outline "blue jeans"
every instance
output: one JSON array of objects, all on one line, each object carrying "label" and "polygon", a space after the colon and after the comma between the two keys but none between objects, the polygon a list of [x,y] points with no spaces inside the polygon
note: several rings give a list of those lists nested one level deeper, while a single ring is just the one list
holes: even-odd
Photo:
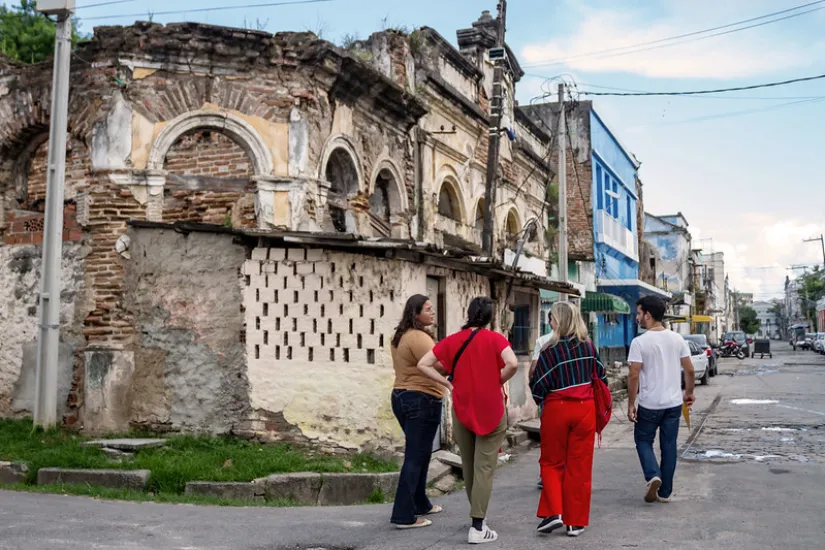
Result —
[{"label": "blue jeans", "polygon": [[[680,420],[682,409],[681,405],[676,407],[662,410],[652,410],[638,407],[637,420],[634,431],[634,439],[646,482],[657,476],[663,481],[658,493],[661,498],[669,498],[673,489],[673,482],[677,461],[677,443]],[[658,428],[661,454],[661,464],[657,463],[653,445]]]},{"label": "blue jeans", "polygon": [[392,393],[392,409],[405,435],[406,440],[404,461],[401,471],[391,519],[393,524],[411,524],[416,522],[417,516],[424,515],[433,508],[426,494],[427,477],[434,439],[442,418],[442,400],[422,392],[396,389]]}]

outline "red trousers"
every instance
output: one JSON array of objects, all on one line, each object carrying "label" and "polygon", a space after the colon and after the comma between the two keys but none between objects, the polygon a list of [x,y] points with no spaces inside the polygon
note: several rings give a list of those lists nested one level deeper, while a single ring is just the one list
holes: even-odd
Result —
[{"label": "red trousers", "polygon": [[539,518],[561,515],[564,524],[571,526],[585,526],[589,524],[592,484],[592,471],[595,437],[595,404],[593,400],[552,400],[545,402],[541,419],[541,450],[540,463],[543,486],[537,514]]}]

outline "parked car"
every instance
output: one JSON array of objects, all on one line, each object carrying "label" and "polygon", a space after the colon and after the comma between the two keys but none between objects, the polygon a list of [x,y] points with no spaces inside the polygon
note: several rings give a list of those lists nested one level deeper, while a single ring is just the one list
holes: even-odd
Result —
[{"label": "parked car", "polygon": [[816,338],[813,342],[813,350],[821,354],[825,354],[825,333],[820,332],[816,334]]},{"label": "parked car", "polygon": [[690,334],[683,337],[689,342],[693,342],[703,349],[708,357],[709,367],[709,376],[714,378],[718,373],[718,355],[709,342],[706,335],[702,334]]},{"label": "parked car", "polygon": [[813,350],[813,346],[816,335],[815,333],[806,333],[804,338],[797,343],[797,347],[798,347],[804,350]]},{"label": "parked car", "polygon": [[723,336],[723,342],[730,340],[734,340],[742,349],[747,357],[751,356],[750,355],[750,343],[746,335],[743,331],[728,331]]},{"label": "parked car", "polygon": [[[694,369],[694,379],[703,385],[709,384],[710,371],[709,364],[709,357],[704,349],[694,342],[689,340],[685,337],[691,352],[691,359]],[[684,371],[682,371],[682,383],[684,387]]]}]

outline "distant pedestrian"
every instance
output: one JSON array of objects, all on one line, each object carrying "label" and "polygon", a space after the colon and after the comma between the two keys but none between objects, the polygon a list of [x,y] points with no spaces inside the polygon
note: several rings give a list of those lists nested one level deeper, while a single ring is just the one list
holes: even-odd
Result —
[{"label": "distant pedestrian", "polygon": [[[461,452],[462,468],[472,521],[467,542],[474,544],[494,542],[499,536],[486,523],[485,519],[491,494],[499,450],[506,434],[507,424],[503,385],[518,371],[518,361],[507,339],[500,334],[486,329],[493,317],[493,301],[486,296],[473,299],[468,309],[468,320],[462,330],[441,341],[419,363],[418,367],[429,377],[451,390],[453,399],[453,434]],[[439,361],[450,376],[449,381],[434,368]]]},{"label": "distant pedestrian", "polygon": [[568,536],[575,537],[583,533],[589,523],[592,483],[592,470],[596,429],[596,404],[594,400],[593,380],[594,374],[606,383],[606,373],[578,308],[566,302],[558,302],[553,305],[551,318],[552,336],[541,351],[538,363],[530,381],[531,389],[535,400],[543,405],[541,424],[541,453],[540,462],[543,485],[537,516],[542,519],[537,528],[540,533],[550,533],[566,524]]},{"label": "distant pedestrian", "polygon": [[[637,302],[637,323],[647,331],[632,341],[628,358],[630,369],[628,381],[628,419],[635,424],[634,439],[647,486],[644,499],[648,503],[669,501],[673,490],[673,482],[677,461],[677,439],[683,403],[690,407],[695,401],[694,392],[694,369],[688,344],[682,336],[665,328],[663,322],[666,306],[662,299],[655,297],[645,297]],[[658,429],[662,463],[657,463],[653,448]],[[685,390],[683,395],[681,387],[682,371],[684,372]],[[635,403],[638,391],[638,409]]]},{"label": "distant pedestrian", "polygon": [[[540,336],[535,343],[532,355],[532,359],[528,376],[528,380],[532,378],[534,372],[537,366],[540,355],[542,350],[550,340],[553,334],[552,329],[548,334]],[[537,485],[540,490],[543,487],[543,483],[540,473]],[[552,312],[548,310],[548,324],[552,324]],[[539,403],[539,418],[540,420],[543,410],[543,405]]]},{"label": "distant pedestrian", "polygon": [[431,504],[426,493],[426,484],[432,449],[442,416],[442,398],[446,389],[425,376],[417,367],[419,360],[432,350],[434,342],[428,330],[434,323],[434,309],[427,296],[415,295],[408,299],[402,317],[391,342],[391,350],[395,379],[391,399],[393,411],[405,435],[405,455],[390,521],[400,529],[405,529],[430,526],[432,521],[421,516],[442,512],[441,506]]}]

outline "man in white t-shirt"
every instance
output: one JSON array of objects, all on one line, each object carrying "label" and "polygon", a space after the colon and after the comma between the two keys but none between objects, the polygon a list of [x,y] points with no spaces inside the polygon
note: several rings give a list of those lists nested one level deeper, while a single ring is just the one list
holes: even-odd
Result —
[{"label": "man in white t-shirt", "polygon": [[[663,322],[666,306],[662,299],[655,297],[643,297],[637,304],[637,321],[640,327],[648,331],[632,340],[628,358],[630,369],[628,380],[628,419],[635,424],[634,439],[647,485],[645,496],[645,502],[668,502],[671,496],[677,460],[677,439],[683,403],[691,406],[694,402],[694,373],[689,346],[682,336],[665,328]],[[661,464],[657,463],[653,448],[657,430],[659,434],[661,453]],[[684,396],[681,389],[682,371],[684,371],[685,387]],[[638,410],[635,404],[638,391]]]}]

